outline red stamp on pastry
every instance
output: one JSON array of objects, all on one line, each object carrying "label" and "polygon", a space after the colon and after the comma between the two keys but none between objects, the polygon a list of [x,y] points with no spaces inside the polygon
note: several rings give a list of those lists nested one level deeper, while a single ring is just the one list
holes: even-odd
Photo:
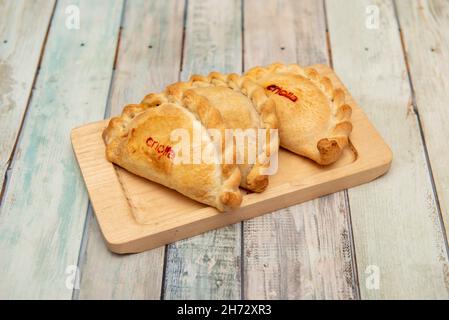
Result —
[{"label": "red stamp on pastry", "polygon": [[150,148],[154,150],[158,155],[158,160],[159,160],[163,157],[165,157],[170,160],[174,160],[175,154],[171,146],[167,145],[164,145],[155,140],[151,137],[149,137],[146,141],[146,145]]},{"label": "red stamp on pastry", "polygon": [[274,92],[274,93],[287,98],[294,102],[295,102],[298,100],[297,96],[293,93],[286,90],[274,84],[267,86],[267,90]]}]

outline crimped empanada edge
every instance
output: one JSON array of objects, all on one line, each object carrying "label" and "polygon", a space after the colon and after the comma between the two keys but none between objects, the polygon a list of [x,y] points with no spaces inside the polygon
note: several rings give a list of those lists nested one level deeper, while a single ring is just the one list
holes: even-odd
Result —
[{"label": "crimped empanada edge", "polygon": [[245,73],[244,77],[248,77],[256,81],[268,73],[276,73],[289,72],[294,74],[298,74],[306,78],[317,86],[325,95],[330,101],[332,106],[331,115],[331,124],[325,138],[319,140],[316,146],[319,156],[315,157],[312,155],[303,155],[311,158],[319,164],[326,165],[333,163],[339,158],[343,150],[349,144],[349,136],[352,130],[351,115],[352,110],[345,100],[345,94],[343,90],[335,87],[331,80],[327,76],[323,75],[317,70],[311,67],[303,68],[296,64],[285,64],[277,62],[264,67],[256,66]]}]

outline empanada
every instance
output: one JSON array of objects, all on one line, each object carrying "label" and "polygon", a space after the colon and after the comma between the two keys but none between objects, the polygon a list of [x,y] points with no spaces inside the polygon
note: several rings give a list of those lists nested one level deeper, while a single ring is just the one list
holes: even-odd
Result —
[{"label": "empanada", "polygon": [[[276,161],[279,144],[277,129],[278,123],[275,110],[275,105],[260,86],[248,79],[244,79],[236,74],[223,75],[217,72],[211,72],[208,77],[195,75],[185,82],[179,82],[168,86],[163,93],[147,95],[141,103],[149,105],[156,105],[164,101],[179,101],[184,96],[193,102],[195,97],[200,96],[207,99],[210,106],[219,112],[227,129],[234,129],[237,138],[238,136],[236,129],[240,129],[239,133],[245,133],[239,136],[244,139],[239,139],[241,148],[237,151],[238,163],[242,174],[241,187],[256,192],[262,192],[268,186],[268,168],[273,165],[269,160]],[[186,105],[201,121],[208,128],[215,128],[216,122],[205,116],[214,113],[210,110],[198,109],[198,103],[187,103]],[[259,131],[261,135],[265,134],[264,139],[258,136]],[[254,142],[248,142],[248,137]],[[248,156],[252,151],[252,157]]]},{"label": "empanada", "polygon": [[264,67],[254,67],[244,75],[265,88],[266,92],[275,103],[279,124],[280,145],[293,152],[311,159],[322,165],[327,165],[336,161],[341,154],[343,149],[348,143],[348,137],[353,128],[350,121],[351,113],[351,107],[345,103],[345,94],[343,90],[334,88],[332,83],[327,77],[323,76],[313,68],[302,68],[295,64],[286,65],[277,63]]},{"label": "empanada", "polygon": [[[194,103],[198,109],[209,109],[207,100],[200,97],[195,97],[194,101],[190,98],[181,98],[180,103],[172,102],[165,102],[153,107],[143,104],[129,105],[125,107],[121,116],[112,119],[102,135],[106,144],[106,155],[108,160],[133,173],[176,190],[181,193],[195,200],[217,208],[221,211],[227,211],[239,206],[242,200],[239,185],[241,177],[237,164],[226,164],[220,160],[229,153],[233,156],[234,151],[223,144],[218,145],[213,142],[207,131],[201,123],[183,104],[188,103]],[[188,149],[181,149],[191,156],[196,152],[208,153],[211,158],[219,161],[209,163],[202,160],[198,162],[192,161],[186,163],[176,159],[175,144],[180,141],[173,141],[173,132],[180,129],[185,130],[189,137]],[[214,120],[217,128],[225,130],[220,118],[215,115]],[[191,138],[197,133],[197,138]]]}]

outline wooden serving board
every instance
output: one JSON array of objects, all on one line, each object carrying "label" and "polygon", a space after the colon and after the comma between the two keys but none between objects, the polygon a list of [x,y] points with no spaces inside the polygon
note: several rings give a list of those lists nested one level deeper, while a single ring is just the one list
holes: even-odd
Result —
[{"label": "wooden serving board", "polygon": [[140,252],[244,220],[371,181],[388,171],[392,160],[392,152],[332,70],[328,66],[316,65],[314,67],[327,75],[337,87],[343,88],[347,95],[347,101],[353,109],[353,131],[350,138],[351,145],[337,162],[329,166],[320,166],[309,160],[282,149],[279,153],[279,166],[277,174],[270,177],[270,184],[265,192],[245,194],[241,207],[233,212],[221,213],[214,208],[198,203],[170,189],[137,176],[109,162],[105,156],[105,147],[101,135],[109,120],[101,121],[73,129],[71,134],[72,144],[100,227],[108,247],[112,251],[118,253]]}]

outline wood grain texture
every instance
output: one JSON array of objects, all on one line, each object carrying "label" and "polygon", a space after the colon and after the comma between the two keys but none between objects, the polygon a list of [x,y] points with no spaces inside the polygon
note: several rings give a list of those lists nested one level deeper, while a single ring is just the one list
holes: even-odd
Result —
[{"label": "wood grain texture", "polygon": [[[335,69],[392,148],[395,159],[388,175],[370,184],[348,190],[350,203],[361,295],[365,299],[379,298],[384,299],[449,298],[449,270],[448,259],[420,133],[418,120],[412,105],[411,93],[392,1],[362,1],[358,0],[344,1],[351,10],[342,6],[340,1],[326,0],[329,31]],[[379,287],[373,280],[379,270]],[[377,9],[379,14],[376,20]]]},{"label": "wood grain texture", "polygon": [[[241,224],[237,223],[221,229],[211,231],[193,238],[184,240],[168,246],[166,263],[164,299],[239,299],[241,288]],[[242,41],[241,18],[241,0],[226,1],[218,0],[188,0],[183,63],[181,78],[185,81],[192,73],[207,74],[213,70],[226,73],[242,71]]]},{"label": "wood grain texture", "polygon": [[396,1],[400,25],[402,31],[405,48],[408,59],[416,106],[422,126],[439,201],[446,234],[449,234],[449,169],[447,163],[449,156],[449,151],[447,147],[449,139],[449,131],[447,125],[449,121],[448,103],[449,99],[449,2],[440,0],[432,1]]},{"label": "wood grain texture", "polygon": [[[88,203],[87,194],[70,146],[69,135],[71,127],[103,117],[110,82],[122,8],[122,1],[59,1],[56,8],[39,75],[12,166],[11,176],[0,214],[0,255],[8,258],[0,260],[0,298],[49,298],[66,299],[71,298],[70,275],[65,272],[70,265],[77,265],[78,257]],[[80,30],[68,29],[65,24],[67,16],[65,10],[70,3],[78,6],[82,17]]]},{"label": "wood grain texture", "polygon": [[5,176],[16,141],[18,136],[22,121],[28,102],[44,42],[52,14],[55,2],[46,0],[32,1],[23,0],[15,1],[0,1],[0,121],[0,189],[2,188]]},{"label": "wood grain texture", "polygon": [[[178,80],[181,57],[184,3],[176,0],[138,1],[134,0],[126,2],[116,68],[111,91],[110,106],[111,114],[115,115],[120,113],[125,104],[139,102],[148,92],[162,90],[167,84]],[[89,222],[88,240],[83,264],[81,268],[81,283],[78,298],[86,299],[159,299],[161,295],[162,279],[164,264],[164,247],[159,248],[146,252],[125,257],[116,255],[107,250],[101,235],[96,219],[92,216]]]},{"label": "wood grain texture", "polygon": [[[351,299],[357,297],[357,287],[353,263],[352,242],[348,206],[346,205],[344,191],[284,210],[269,216],[260,217],[244,223],[244,279],[244,297],[251,299],[318,299],[322,298],[337,299]],[[327,64],[329,60],[326,42],[326,32],[323,2],[311,0],[305,1],[263,1],[247,0],[245,4],[245,69],[279,60],[285,63],[297,62],[304,65],[319,63]]]}]

